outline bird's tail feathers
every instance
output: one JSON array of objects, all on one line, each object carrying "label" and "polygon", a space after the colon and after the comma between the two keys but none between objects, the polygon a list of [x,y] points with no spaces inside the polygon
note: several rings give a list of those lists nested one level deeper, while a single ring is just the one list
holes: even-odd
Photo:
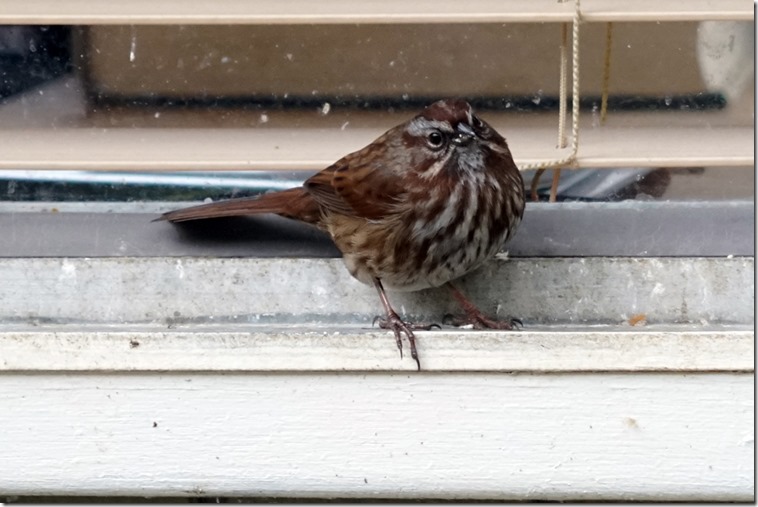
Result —
[{"label": "bird's tail feathers", "polygon": [[165,213],[155,221],[166,220],[174,223],[201,219],[271,213],[312,223],[320,216],[318,206],[303,188],[293,188],[288,190],[263,194],[259,196],[238,198],[194,206]]}]

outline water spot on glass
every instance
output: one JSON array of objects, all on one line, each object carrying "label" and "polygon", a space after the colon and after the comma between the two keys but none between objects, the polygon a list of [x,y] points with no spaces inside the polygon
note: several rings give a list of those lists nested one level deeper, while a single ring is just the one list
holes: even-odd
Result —
[{"label": "water spot on glass", "polygon": [[341,126],[340,128],[343,132],[346,129],[349,124],[349,121],[345,121]]},{"label": "water spot on glass", "polygon": [[322,106],[320,110],[320,114],[326,116],[324,115],[328,115],[331,109],[331,107],[330,103],[326,102],[322,105]]},{"label": "water spot on glass", "polygon": [[132,30],[129,55],[129,60],[130,62],[134,62],[136,57],[136,33]]},{"label": "water spot on glass", "polygon": [[266,123],[269,121],[269,118],[267,114],[266,113],[262,113],[259,118],[259,123],[265,124]]},{"label": "water spot on glass", "polygon": [[596,128],[600,126],[600,121],[599,108],[597,103],[593,103],[591,113],[592,122],[591,123],[593,128]]}]

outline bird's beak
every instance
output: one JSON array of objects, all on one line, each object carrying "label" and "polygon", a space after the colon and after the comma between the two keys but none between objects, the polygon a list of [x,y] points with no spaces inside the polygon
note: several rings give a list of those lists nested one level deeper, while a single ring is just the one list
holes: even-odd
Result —
[{"label": "bird's beak", "polygon": [[456,130],[456,134],[452,137],[452,142],[457,145],[462,146],[468,145],[476,135],[474,131],[471,126],[462,122],[457,124]]}]

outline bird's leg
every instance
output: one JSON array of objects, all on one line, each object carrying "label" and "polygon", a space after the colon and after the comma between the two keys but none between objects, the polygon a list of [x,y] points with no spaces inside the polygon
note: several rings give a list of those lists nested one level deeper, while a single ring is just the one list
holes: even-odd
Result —
[{"label": "bird's leg", "polygon": [[487,317],[456,287],[450,283],[445,284],[451,292],[453,296],[463,309],[465,313],[465,318],[452,318],[449,323],[456,326],[468,325],[472,325],[474,329],[494,329],[511,330],[517,327],[523,326],[522,322],[518,319],[512,318],[505,320],[494,320]]},{"label": "bird's leg", "polygon": [[408,339],[412,358],[416,361],[418,370],[420,370],[420,363],[416,349],[415,338],[410,326],[403,321],[392,308],[390,304],[380,280],[377,277],[374,282],[385,310],[387,316],[386,320],[380,320],[380,327],[384,329],[391,329],[394,333],[396,339],[396,343],[402,359],[403,351],[401,332],[405,333]]}]

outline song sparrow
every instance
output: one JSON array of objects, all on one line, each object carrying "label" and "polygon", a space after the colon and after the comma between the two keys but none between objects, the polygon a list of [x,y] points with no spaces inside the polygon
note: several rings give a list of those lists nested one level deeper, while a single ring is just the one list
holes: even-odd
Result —
[{"label": "song sparrow", "polygon": [[488,318],[449,282],[473,270],[492,257],[513,234],[523,215],[525,200],[523,181],[504,138],[489,125],[474,114],[470,105],[460,98],[434,102],[411,120],[391,129],[363,149],[347,155],[310,178],[300,187],[253,197],[232,199],[169,212],[159,218],[175,222],[216,217],[272,213],[311,224],[329,233],[342,254],[344,262],[352,276],[364,283],[376,287],[386,313],[381,327],[393,330],[402,357],[401,332],[408,338],[412,357],[420,368],[413,329],[430,328],[404,322],[392,308],[384,290],[414,291],[446,284],[467,315],[455,324],[471,323],[474,328],[512,329],[517,320],[496,321]]}]

